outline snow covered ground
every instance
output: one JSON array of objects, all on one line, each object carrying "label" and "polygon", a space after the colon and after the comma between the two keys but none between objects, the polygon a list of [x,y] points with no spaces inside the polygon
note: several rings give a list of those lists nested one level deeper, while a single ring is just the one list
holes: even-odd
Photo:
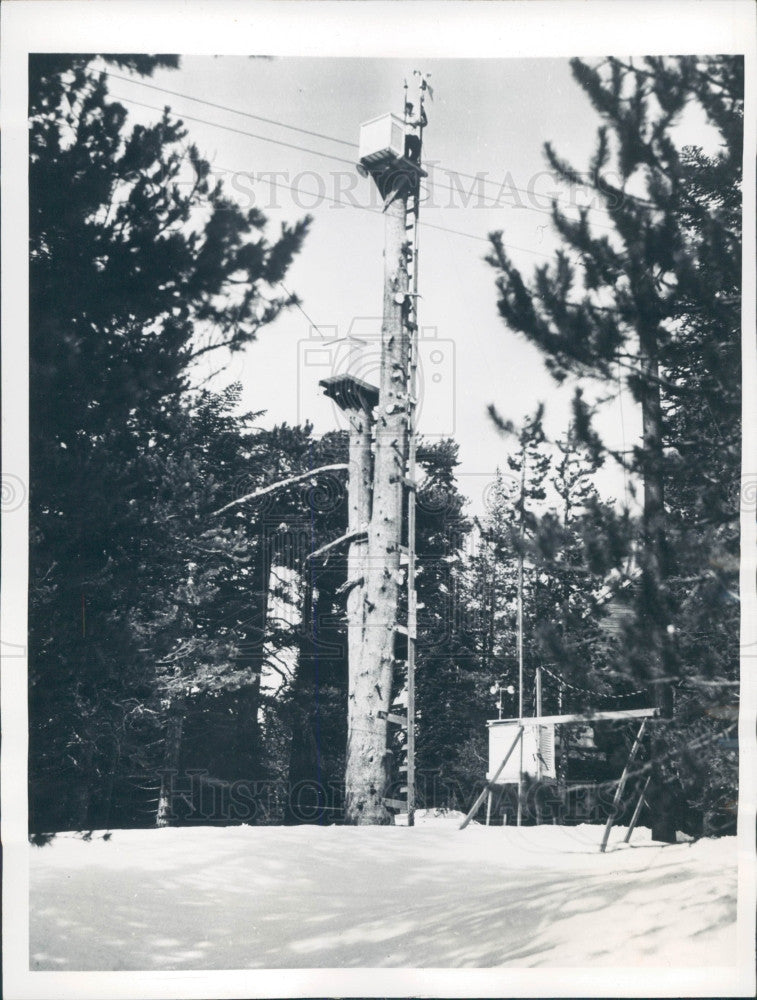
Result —
[{"label": "snow covered ground", "polygon": [[651,843],[648,830],[637,829],[630,846],[621,845],[624,829],[615,830],[607,854],[600,854],[601,827],[458,827],[460,817],[420,815],[417,828],[245,827],[114,831],[107,841],[96,832],[88,843],[75,834],[59,834],[49,846],[31,849],[30,950],[31,970],[129,970],[423,967],[427,968],[516,966],[547,969],[568,966],[733,966],[736,962],[736,839],[729,838],[666,846]]}]

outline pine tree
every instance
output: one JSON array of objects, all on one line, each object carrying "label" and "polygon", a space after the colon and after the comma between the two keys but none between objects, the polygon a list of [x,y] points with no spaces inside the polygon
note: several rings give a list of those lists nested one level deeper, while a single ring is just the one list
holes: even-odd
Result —
[{"label": "pine tree", "polygon": [[[274,242],[265,237],[266,220],[258,210],[244,213],[210,180],[209,167],[168,110],[154,126],[127,128],[125,109],[109,97],[105,78],[95,71],[91,56],[37,55],[30,60],[30,709],[31,826],[85,828],[119,793],[117,773],[152,765],[144,749],[163,719],[159,698],[172,705],[194,687],[207,690],[223,683],[232,635],[211,634],[208,616],[229,565],[242,566],[255,544],[229,521],[209,528],[202,518],[241,472],[246,421],[229,416],[230,400],[191,392],[194,360],[216,349],[240,350],[294,300],[278,294],[279,282],[306,235],[307,221],[285,228]],[[117,56],[110,60],[141,74],[178,63],[174,57]]]},{"label": "pine tree", "polygon": [[[721,563],[735,542],[736,511],[731,500],[738,473],[738,333],[740,326],[740,204],[743,61],[740,57],[654,58],[635,63],[612,58],[592,67],[578,59],[572,62],[573,73],[603,120],[587,181],[547,144],[547,160],[562,180],[587,186],[606,207],[613,228],[610,235],[598,235],[588,209],[580,209],[578,220],[569,219],[554,203],[552,217],[565,246],[552,266],[539,267],[530,286],[520,275],[495,234],[489,262],[498,270],[499,312],[506,323],[542,348],[551,371],[560,382],[570,374],[611,382],[617,365],[627,370],[627,382],[643,412],[643,443],[628,466],[643,478],[644,492],[640,578],[635,586],[637,625],[629,635],[627,665],[634,678],[647,684],[666,716],[673,710],[671,681],[684,682],[680,652],[673,640],[682,599],[674,580],[683,567],[676,510],[691,510],[693,497],[707,498],[707,516],[724,526],[713,555]],[[723,140],[720,151],[712,157],[675,147],[675,125],[685,105],[694,100]],[[654,743],[655,777],[650,794],[654,815],[653,834],[660,839],[674,839],[675,815],[661,763],[672,754],[661,738]],[[621,184],[609,183],[606,168],[613,161]],[[720,435],[721,448],[712,447],[713,430]]]},{"label": "pine tree", "polygon": [[[460,778],[459,760],[470,737],[482,724],[481,696],[483,687],[480,663],[474,652],[470,630],[463,614],[462,599],[464,555],[471,523],[464,510],[465,500],[460,492],[455,471],[459,465],[458,446],[451,438],[433,442],[420,440],[416,456],[422,474],[416,498],[417,601],[416,710],[416,796],[418,806],[448,805]],[[394,683],[401,689],[406,680],[401,671]],[[402,784],[403,775],[396,773],[397,781]]]}]

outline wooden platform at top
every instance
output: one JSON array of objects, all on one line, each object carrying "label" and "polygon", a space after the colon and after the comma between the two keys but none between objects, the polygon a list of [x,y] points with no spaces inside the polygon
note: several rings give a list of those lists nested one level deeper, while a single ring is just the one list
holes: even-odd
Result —
[{"label": "wooden platform at top", "polygon": [[353,375],[347,374],[329,376],[320,380],[319,384],[324,390],[324,394],[332,399],[343,409],[358,409],[371,410],[378,404],[379,392],[378,388]]}]

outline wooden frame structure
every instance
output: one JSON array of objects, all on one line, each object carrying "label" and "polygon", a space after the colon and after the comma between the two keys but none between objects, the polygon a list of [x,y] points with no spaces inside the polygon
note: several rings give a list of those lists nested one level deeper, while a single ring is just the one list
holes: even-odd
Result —
[{"label": "wooden frame structure", "polygon": [[[458,829],[465,829],[483,802],[487,797],[487,825],[489,825],[492,792],[497,784],[497,780],[504,769],[518,744],[522,745],[524,728],[548,725],[565,725],[603,721],[642,720],[621,776],[618,780],[610,814],[605,825],[600,850],[604,854],[628,777],[630,767],[641,745],[648,721],[660,718],[661,710],[657,707],[653,708],[602,711],[565,715],[543,716],[515,719],[501,719],[491,720],[486,724],[490,727],[517,725],[516,734],[492,779],[488,780]],[[639,797],[624,841],[628,843],[638,820],[650,780],[648,776]],[[519,811],[521,795],[522,779],[518,783]]]}]

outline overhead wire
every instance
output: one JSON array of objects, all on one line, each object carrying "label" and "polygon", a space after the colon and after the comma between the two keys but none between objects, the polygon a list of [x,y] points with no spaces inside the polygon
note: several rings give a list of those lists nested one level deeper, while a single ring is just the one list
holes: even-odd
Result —
[{"label": "overhead wire", "polygon": [[206,99],[183,93],[106,70],[102,72],[106,77],[141,86],[154,91],[161,92],[217,109],[305,134],[311,136],[335,142],[350,147],[357,148],[357,143],[283,122],[247,111],[210,101]]},{"label": "overhead wire", "polygon": [[310,317],[300,303],[295,295],[289,291],[289,289],[284,285],[283,281],[279,281],[278,284],[291,299],[296,307],[308,321],[313,329],[315,329],[322,337],[326,336],[317,325]]},{"label": "overhead wire", "polygon": [[[264,177],[260,177],[264,182],[276,187],[283,187],[293,192],[316,198],[323,198],[334,204],[346,207],[350,207],[380,215],[384,214],[381,210],[342,201],[331,196],[306,190],[289,184]],[[418,225],[489,244],[490,242],[488,238],[447,227],[437,225],[419,220]],[[502,244],[507,249],[533,254],[551,260],[551,255],[510,244]],[[608,307],[593,305],[594,309],[620,316],[624,316],[622,311]],[[318,328],[297,303],[295,303],[315,329],[321,332]],[[567,303],[566,305],[579,308],[582,303]],[[627,495],[627,474],[624,482],[626,497]],[[219,166],[219,170],[231,171]]]},{"label": "overhead wire", "polygon": [[[298,144],[236,128],[225,124],[204,119],[181,112],[177,113],[180,118],[240,135],[256,139],[349,165],[354,168],[354,160],[303,146]],[[139,107],[159,112],[164,109],[121,95],[112,95],[118,100]],[[433,181],[426,181],[430,186],[448,190],[454,193],[460,192],[451,185],[446,185]],[[544,214],[548,210],[543,210],[533,206],[520,206]],[[488,239],[481,237],[477,237],[457,231],[461,235],[465,235],[489,243]],[[483,206],[491,208],[497,207],[497,202]],[[333,199],[329,199],[338,204],[349,204]],[[538,253],[537,251],[525,250],[525,252]],[[301,191],[307,195],[310,192]],[[436,225],[434,228],[443,228]],[[315,198],[320,196],[312,194]]]},{"label": "overhead wire", "polygon": [[[353,160],[349,159],[281,140],[188,115],[183,114],[179,116],[200,124],[204,124],[231,132],[340,162],[354,166]],[[381,210],[346,202],[320,192],[314,192],[260,175],[258,179],[274,186],[280,186],[314,198],[322,198],[336,205],[357,208],[377,214],[383,214]],[[450,227],[424,221],[419,221],[420,226],[460,236],[490,245],[490,239]],[[551,260],[552,255],[524,247],[503,243],[504,248],[534,255]],[[146,109],[160,112],[165,109],[119,95],[113,95],[116,100],[123,101]],[[598,310],[619,314],[619,311],[608,307],[594,306]],[[568,303],[572,306],[579,307],[580,303]],[[218,167],[230,173],[234,171]],[[450,186],[449,190],[457,190]]]},{"label": "overhead wire", "polygon": [[[480,175],[473,175],[446,167],[440,164],[433,164],[449,174],[496,186],[500,193],[505,189],[525,194],[531,197],[535,196],[533,192],[513,184],[508,184],[504,181],[500,182],[485,178]],[[445,184],[430,178],[425,182],[432,187],[444,190],[448,190],[456,194],[463,194],[462,188]],[[521,203],[510,207],[538,212],[543,215],[551,215],[551,209]],[[593,225],[597,228],[615,232],[615,227],[594,222]],[[500,207],[500,200],[498,197],[493,203],[484,203],[484,207],[492,208]],[[610,213],[604,209],[594,206],[584,206],[586,211],[600,211]],[[566,206],[580,211],[582,206],[572,205]],[[555,198],[555,202],[560,202],[560,198]],[[428,162],[424,166],[432,166]],[[572,219],[573,223],[580,221]]]},{"label": "overhead wire", "polygon": [[[150,83],[106,70],[102,70],[104,76],[214,108],[310,136],[354,148],[358,147],[357,143],[271,118]],[[498,181],[452,168],[440,163],[425,162],[424,166],[437,167],[452,175],[496,187],[501,194],[503,188],[533,197],[534,192],[506,181]],[[278,142],[272,138],[245,132],[230,126],[182,114],[188,120],[242,134],[266,141]],[[315,150],[306,150],[298,146],[292,146],[304,151],[353,165],[354,161]],[[430,179],[426,182],[432,186],[458,194],[462,193],[460,188]],[[118,99],[157,111],[164,110],[130,98],[114,95]],[[549,215],[551,210],[522,204],[516,207]],[[599,206],[585,206],[585,211],[612,214],[609,210]],[[612,229],[612,227],[594,223],[599,228]],[[498,207],[498,200],[485,207]],[[581,206],[571,204],[567,206],[578,210]],[[281,140],[277,144],[286,145]]]},{"label": "overhead wire", "polygon": [[[231,126],[190,115],[182,112],[177,116],[183,119],[210,126],[241,135],[293,149],[354,166],[354,161],[350,159],[308,148],[271,137],[254,133]],[[119,95],[113,95],[116,100],[154,111],[161,112],[165,109],[136,100]]]}]

